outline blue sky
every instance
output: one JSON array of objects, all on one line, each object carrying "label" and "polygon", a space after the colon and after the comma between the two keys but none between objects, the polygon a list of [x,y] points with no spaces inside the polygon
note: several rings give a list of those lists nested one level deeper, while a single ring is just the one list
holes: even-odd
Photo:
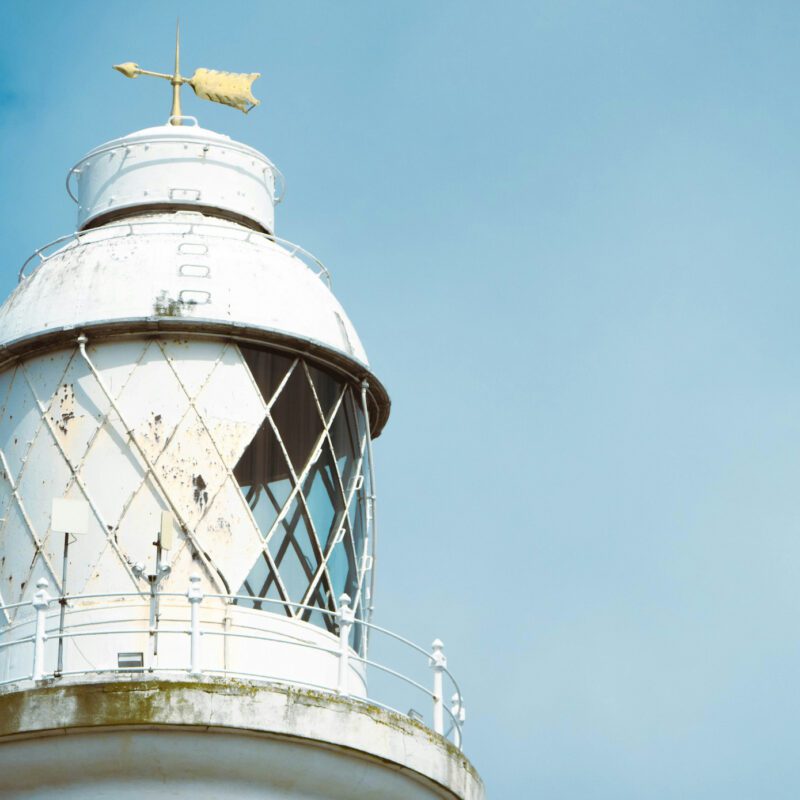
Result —
[{"label": "blue sky", "polygon": [[169,88],[154,80],[127,81],[109,66],[129,59],[155,70],[169,69],[175,16],[181,14],[184,65],[263,72],[254,88],[263,105],[247,116],[185,96],[185,112],[268,153],[289,179],[277,232],[321,256],[394,401],[393,416],[376,446],[381,528],[377,621],[424,642],[440,635],[468,700],[467,748],[494,798],[795,798],[800,790],[798,743],[800,651],[800,365],[798,359],[800,128],[800,6],[778,2],[292,2],[7,2],[0,65],[0,152],[4,154],[0,290],[11,291],[18,267],[34,248],[74,228],[74,208],[62,190],[65,171],[94,144],[167,118]]}]

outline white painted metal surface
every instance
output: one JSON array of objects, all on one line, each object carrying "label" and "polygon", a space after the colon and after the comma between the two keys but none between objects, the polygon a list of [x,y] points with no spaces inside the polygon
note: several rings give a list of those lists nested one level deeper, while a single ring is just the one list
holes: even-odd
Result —
[{"label": "white painted metal surface", "polygon": [[[198,585],[191,585],[192,592],[159,594],[157,616],[151,628],[151,600],[147,594],[70,595],[64,629],[59,628],[58,600],[51,598],[42,580],[31,602],[19,608],[15,621],[0,631],[0,689],[32,689],[31,682],[62,676],[86,676],[103,675],[112,680],[125,680],[137,670],[120,663],[120,653],[137,654],[141,659],[138,672],[158,672],[174,676],[195,677],[206,675],[237,679],[245,678],[298,686],[361,698],[367,698],[367,661],[348,645],[342,672],[342,639],[313,625],[283,616],[278,612],[258,611],[235,604],[235,599],[204,595]],[[415,701],[423,710],[431,704],[423,696],[431,691],[425,686]],[[58,639],[64,641],[63,669],[57,669]],[[456,725],[447,724],[457,743],[461,739]],[[404,687],[394,686],[397,699],[405,697]],[[387,692],[382,704],[391,706],[392,692]]]},{"label": "white painted metal surface", "polygon": [[238,224],[183,211],[156,215],[86,231],[45,260],[29,277],[25,277],[0,310],[0,346],[61,329],[84,328],[108,322],[124,323],[145,320],[184,320],[188,326],[213,325],[254,329],[319,345],[364,366],[368,358],[352,323],[324,281],[293,251]]},{"label": "white painted metal surface", "polygon": [[178,205],[196,207],[211,215],[223,214],[243,219],[263,230],[274,232],[274,211],[277,170],[267,157],[256,150],[215,132],[190,124],[175,126],[167,124],[138,131],[96,147],[74,166],[68,175],[67,188],[78,204],[78,228],[86,228],[102,218],[116,217],[125,212],[132,214],[148,208]]},{"label": "white painted metal surface", "polygon": [[[37,251],[21,271],[20,284],[0,310],[0,709],[8,697],[97,680],[120,686],[145,676],[195,685],[226,679],[225,698],[206,708],[204,695],[169,719],[135,719],[132,725],[228,725],[292,738],[298,768],[264,778],[256,751],[230,784],[166,781],[172,797],[453,797],[481,800],[481,783],[459,752],[465,707],[438,640],[430,651],[371,623],[376,534],[371,440],[388,416],[389,397],[371,373],[358,334],[331,290],[328,271],[312,256],[273,235],[276,169],[257,151],[194,125],[149,128],[96,148],[70,172],[67,186],[77,193],[79,231]],[[62,769],[58,797],[163,796],[165,780],[151,787],[135,756],[127,765],[117,758],[107,780],[86,766]],[[292,705],[290,721],[254,718],[250,708],[257,693],[242,680],[269,687],[288,686],[326,709],[313,719]],[[419,732],[417,711],[389,698],[397,712],[389,726],[367,685],[367,676],[391,679],[422,695],[434,736]],[[15,755],[7,742],[40,729],[23,715],[21,728],[0,725],[0,759],[28,758],[32,752],[63,766],[65,752],[34,739]],[[371,633],[403,645],[423,666],[424,677],[411,677],[369,651]],[[166,735],[160,749],[199,775],[193,754],[207,747],[214,774],[222,775],[219,747]],[[50,788],[5,780],[0,768],[0,791],[16,798],[51,797]],[[358,786],[347,780],[355,753],[372,765]],[[87,730],[73,720],[55,721],[62,707],[54,705],[48,717],[58,728]],[[317,759],[316,741],[335,751],[333,764]],[[75,502],[88,509],[88,523],[75,528]],[[126,734],[151,759],[139,732]],[[97,724],[115,724],[94,706]],[[280,712],[263,701],[259,712]]]},{"label": "white painted metal surface", "polygon": [[[27,359],[0,375],[0,454],[4,480],[0,482],[0,605],[9,624],[4,638],[30,635],[33,615],[29,601],[42,578],[58,594],[95,595],[166,592],[160,613],[170,616],[170,593],[184,596],[190,577],[197,577],[197,591],[209,595],[202,607],[203,620],[223,630],[272,632],[273,644],[236,642],[206,651],[209,668],[303,682],[334,689],[339,681],[335,616],[306,615],[297,604],[335,611],[343,589],[353,592],[359,618],[366,615],[371,541],[367,517],[366,432],[360,422],[360,444],[342,439],[343,426],[355,421],[358,392],[303,366],[303,361],[281,357],[263,363],[280,365],[271,394],[264,395],[238,345],[222,339],[161,337],[87,343],[79,336],[74,347]],[[67,625],[114,625],[124,620],[135,632],[158,626],[157,614],[149,606],[89,597],[69,602]],[[236,474],[237,466],[261,429],[276,446],[293,448],[298,463],[261,484]],[[65,647],[65,670],[113,663],[117,651],[149,651],[148,635],[124,636],[119,640],[95,640]],[[90,511],[88,523],[70,540],[64,585],[64,524],[50,515],[54,498],[84,502]],[[340,397],[324,417],[322,408],[306,417],[280,403],[313,400],[312,387],[322,393],[324,379]],[[29,673],[27,659],[9,649],[0,650],[0,683]],[[165,635],[152,665],[182,664],[181,643]],[[156,544],[165,510],[179,523],[169,550],[160,557]],[[294,424],[314,425],[321,431],[299,449],[290,440]],[[262,611],[232,605],[219,594],[248,594]],[[249,486],[273,493],[275,507],[257,503]],[[363,671],[355,664],[354,691],[364,694]],[[317,644],[317,651],[299,652],[293,640]],[[250,348],[248,358],[269,359],[268,351]],[[351,644],[364,655],[366,639],[353,637]],[[253,459],[275,459],[275,453],[254,453]],[[185,607],[176,620],[186,619]]]}]

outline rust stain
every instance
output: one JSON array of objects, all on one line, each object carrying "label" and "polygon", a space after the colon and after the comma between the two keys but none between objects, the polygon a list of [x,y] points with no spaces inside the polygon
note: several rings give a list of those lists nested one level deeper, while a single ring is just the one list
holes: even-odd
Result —
[{"label": "rust stain", "polygon": [[62,384],[56,392],[51,409],[51,420],[59,431],[66,436],[69,431],[69,424],[75,417],[75,394],[73,384]]},{"label": "rust stain", "polygon": [[163,422],[161,414],[153,414],[153,418],[148,422],[154,441],[158,444],[161,440],[163,429]]}]

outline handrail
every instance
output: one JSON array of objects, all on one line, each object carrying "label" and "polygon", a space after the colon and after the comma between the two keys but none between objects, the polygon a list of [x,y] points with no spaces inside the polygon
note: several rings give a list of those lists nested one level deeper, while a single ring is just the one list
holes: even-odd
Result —
[{"label": "handrail", "polygon": [[[269,233],[241,228],[233,228],[229,226],[207,221],[166,219],[145,219],[107,225],[74,232],[57,238],[35,250],[24,262],[18,271],[18,283],[29,278],[50,258],[75,247],[112,238],[135,235],[134,227],[158,226],[162,230],[146,231],[144,235],[172,235],[203,234],[207,228],[215,231],[208,236],[232,239],[254,244],[254,238],[268,241],[278,246],[291,257],[297,257],[331,288],[332,282],[330,272],[319,259],[296,243]],[[30,274],[26,274],[26,270],[32,261],[37,257],[41,260]],[[185,230],[163,231],[164,225],[185,226]],[[106,237],[100,234],[124,229],[128,232]],[[47,254],[50,249],[69,241],[69,246]],[[84,242],[84,238],[90,238],[91,242]],[[228,235],[216,232],[225,231]]]},{"label": "handrail", "polygon": [[[217,628],[222,620],[200,620],[199,610],[203,600],[218,599],[234,605],[238,600],[255,600],[248,595],[203,593],[197,576],[193,576],[187,593],[157,592],[153,595],[136,592],[71,594],[60,596],[49,596],[47,580],[41,579],[31,600],[0,606],[0,610],[7,611],[27,606],[35,610],[36,617],[15,618],[0,627],[0,659],[9,659],[9,651],[18,646],[33,645],[33,668],[31,673],[10,678],[1,674],[0,687],[23,680],[56,679],[68,675],[162,671],[246,677],[270,683],[295,684],[347,696],[351,665],[361,665],[354,674],[366,680],[370,670],[376,670],[419,692],[433,703],[432,727],[436,733],[451,738],[460,749],[463,735],[464,705],[460,687],[447,666],[440,640],[435,640],[430,651],[405,637],[379,625],[356,618],[347,595],[341,595],[338,611],[287,601],[275,601],[276,605],[304,608],[334,617],[337,624],[332,633],[314,627],[317,641],[302,639],[292,635],[291,631],[245,624],[232,631],[229,627]],[[287,676],[275,675],[260,667],[261,661],[245,651],[245,661],[237,666],[258,665],[258,670],[250,672],[224,662],[224,668],[202,667],[202,640],[208,636],[222,641],[241,640],[299,647],[322,653],[338,664],[339,676],[333,685],[320,685]],[[143,660],[141,667],[97,666],[78,648],[77,641],[94,638],[132,636],[171,636],[188,637],[190,646],[189,668],[174,665],[174,652],[170,652],[171,660],[162,664]],[[351,629],[355,626],[383,635],[426,660],[425,666],[433,671],[432,688],[389,665],[356,653],[351,644]],[[87,668],[58,671],[45,668],[45,643],[48,639],[73,641],[77,654],[87,662]],[[174,610],[181,608],[192,613],[181,619],[179,613],[159,622],[160,618],[147,622],[143,616],[127,613],[123,620],[108,613],[142,608],[142,600],[151,601],[165,598],[180,599],[182,603],[168,605]],[[63,599],[70,611],[65,627],[48,626],[48,614],[58,607]],[[444,703],[443,678],[448,680],[454,690],[451,708]],[[35,622],[35,632],[9,639],[14,630],[24,625],[29,629]],[[363,700],[397,713],[403,712],[368,695]],[[287,620],[291,618],[255,610],[254,615],[265,613],[273,620]],[[102,649],[91,658],[102,661],[108,650]],[[99,618],[85,618],[82,612],[100,612]],[[449,730],[444,729],[445,714],[451,723]],[[109,602],[112,597],[124,602]],[[78,620],[69,618],[80,613]],[[269,598],[257,598],[262,603]]]}]

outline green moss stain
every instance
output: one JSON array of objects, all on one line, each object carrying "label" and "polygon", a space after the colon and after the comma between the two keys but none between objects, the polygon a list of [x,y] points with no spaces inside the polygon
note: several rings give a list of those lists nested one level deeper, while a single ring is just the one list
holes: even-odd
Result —
[{"label": "green moss stain", "polygon": [[[15,737],[26,732],[63,730],[73,727],[136,725],[183,725],[203,727],[214,724],[211,709],[196,704],[197,692],[241,702],[244,697],[255,701],[262,694],[283,695],[288,714],[297,706],[325,709],[337,708],[366,715],[375,723],[405,735],[422,735],[433,745],[443,749],[451,760],[480,780],[473,766],[456,746],[418,721],[363,700],[290,685],[262,685],[237,679],[208,677],[201,681],[145,679],[66,685],[51,680],[35,689],[0,694],[0,738]],[[268,721],[263,719],[260,729],[269,732]]]},{"label": "green moss stain", "polygon": [[187,310],[192,308],[196,305],[196,301],[192,300],[186,301],[169,297],[166,291],[162,290],[156,298],[153,307],[153,312],[155,316],[164,317],[182,317]]}]

